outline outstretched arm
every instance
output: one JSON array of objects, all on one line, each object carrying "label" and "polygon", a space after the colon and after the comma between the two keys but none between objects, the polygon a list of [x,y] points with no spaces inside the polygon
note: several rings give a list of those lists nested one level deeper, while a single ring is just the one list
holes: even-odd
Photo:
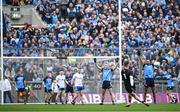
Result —
[{"label": "outstretched arm", "polygon": [[142,52],[138,50],[137,54],[138,56],[139,61],[140,60],[143,65],[145,64],[145,62],[142,58],[141,53]]},{"label": "outstretched arm", "polygon": [[95,59],[94,57],[94,62],[97,68],[101,70],[102,69],[97,63],[96,57]]},{"label": "outstretched arm", "polygon": [[115,60],[116,62],[116,64],[113,68],[113,72],[116,68],[117,70],[119,60],[117,57]]}]

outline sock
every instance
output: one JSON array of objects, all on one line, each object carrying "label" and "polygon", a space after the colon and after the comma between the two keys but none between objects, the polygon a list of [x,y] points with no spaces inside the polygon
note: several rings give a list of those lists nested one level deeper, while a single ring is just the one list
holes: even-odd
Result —
[{"label": "sock", "polygon": [[129,98],[128,102],[131,103],[131,100]]}]

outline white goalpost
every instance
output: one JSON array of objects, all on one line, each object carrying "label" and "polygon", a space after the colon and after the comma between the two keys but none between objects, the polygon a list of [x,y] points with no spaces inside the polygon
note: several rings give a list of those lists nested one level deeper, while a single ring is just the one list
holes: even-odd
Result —
[{"label": "white goalpost", "polygon": [[120,103],[123,103],[122,92],[122,77],[121,73],[122,63],[122,52],[121,54],[122,50],[122,47],[121,49],[122,43],[121,44],[122,36],[122,30],[121,15],[121,0],[118,0],[118,4],[119,8],[118,10],[119,14],[119,18],[118,16],[119,20],[118,24],[119,23],[118,27],[119,31],[119,76],[120,80],[119,84],[120,84],[119,88],[120,92]]},{"label": "white goalpost", "polygon": [[[0,10],[1,18],[0,17],[1,21],[1,27],[0,25],[1,31],[1,37],[0,35],[1,39],[1,56],[0,61],[1,59],[0,64],[0,68],[1,74],[0,72],[1,76],[0,75],[1,79],[0,81],[4,80],[3,79],[3,21],[2,23],[3,19],[3,17],[2,13],[3,15],[2,10],[2,0],[0,2],[0,8],[1,12]],[[3,91],[1,89],[1,104],[5,103],[4,102],[3,99],[4,95]]]}]

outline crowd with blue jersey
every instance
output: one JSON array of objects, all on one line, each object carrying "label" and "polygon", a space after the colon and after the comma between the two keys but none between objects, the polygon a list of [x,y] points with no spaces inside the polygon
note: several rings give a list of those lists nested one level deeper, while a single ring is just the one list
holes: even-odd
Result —
[{"label": "crowd with blue jersey", "polygon": [[29,5],[36,4],[38,0],[2,0],[2,4],[5,5],[11,5],[16,6],[25,5]]},{"label": "crowd with blue jersey", "polygon": [[[175,0],[142,0],[144,1],[136,0],[122,0],[122,5],[121,3],[122,9],[121,8],[122,16],[122,43],[123,57],[126,58],[126,57],[130,59],[131,61],[136,63],[136,65],[140,64],[137,53],[139,49],[141,52],[142,58],[145,60],[150,60],[154,65],[148,68],[145,64],[145,69],[153,69],[151,74],[153,74],[156,79],[164,79],[164,77],[167,73],[167,70],[168,66],[175,68],[178,64],[178,60],[180,57],[180,45],[179,30],[180,26],[179,20],[179,16],[178,16],[180,12],[179,8],[180,2]],[[179,75],[177,71],[173,70],[176,77]],[[145,70],[145,74],[150,72]]]},{"label": "crowd with blue jersey", "polygon": [[[50,56],[55,56],[60,51],[55,49],[77,49],[72,54],[72,50],[66,50],[70,52],[67,52],[62,51],[62,54],[73,55],[77,56],[92,55],[119,55],[119,43],[118,18],[118,5],[117,0],[104,0],[100,1],[92,0],[63,1],[54,1],[54,2],[46,0],[39,0],[35,3],[35,7],[40,16],[42,20],[46,22],[48,26],[45,28],[36,28],[30,25],[25,24],[25,28],[15,29],[8,29],[4,34],[4,55],[11,56],[39,56],[43,55]],[[97,48],[96,53],[94,53],[94,48]],[[98,49],[102,47],[104,49]]]},{"label": "crowd with blue jersey", "polygon": [[144,102],[146,102],[146,96],[148,88],[150,87],[153,93],[154,103],[156,103],[155,84],[155,79],[160,80],[167,80],[167,93],[170,99],[173,100],[172,93],[172,89],[175,85],[176,80],[178,83],[179,71],[180,45],[179,30],[180,26],[179,19],[180,10],[179,8],[180,2],[175,0],[122,0],[121,4],[122,20],[122,43],[123,59],[129,59],[134,74],[137,75],[136,77],[142,78],[142,75],[145,81],[144,84]]},{"label": "crowd with blue jersey", "polygon": [[[171,66],[175,66],[179,57],[180,53],[180,47],[179,30],[180,26],[179,19],[178,14],[179,16],[179,6],[180,2],[175,0],[151,0],[149,1],[145,0],[141,2],[139,1],[141,0],[123,0],[122,4],[122,49],[124,53],[128,55],[131,60],[136,60],[137,58],[137,53],[138,49],[140,49],[144,58],[152,60],[156,60],[159,57],[158,61],[161,65],[164,59],[168,64],[170,64]],[[160,49],[161,51],[161,56],[158,56],[158,53]]]}]

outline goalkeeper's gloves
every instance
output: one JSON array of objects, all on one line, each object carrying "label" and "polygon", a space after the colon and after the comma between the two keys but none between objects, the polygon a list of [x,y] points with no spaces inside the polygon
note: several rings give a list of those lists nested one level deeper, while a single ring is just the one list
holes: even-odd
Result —
[{"label": "goalkeeper's gloves", "polygon": [[98,62],[97,61],[95,57],[94,59],[94,63]]}]

